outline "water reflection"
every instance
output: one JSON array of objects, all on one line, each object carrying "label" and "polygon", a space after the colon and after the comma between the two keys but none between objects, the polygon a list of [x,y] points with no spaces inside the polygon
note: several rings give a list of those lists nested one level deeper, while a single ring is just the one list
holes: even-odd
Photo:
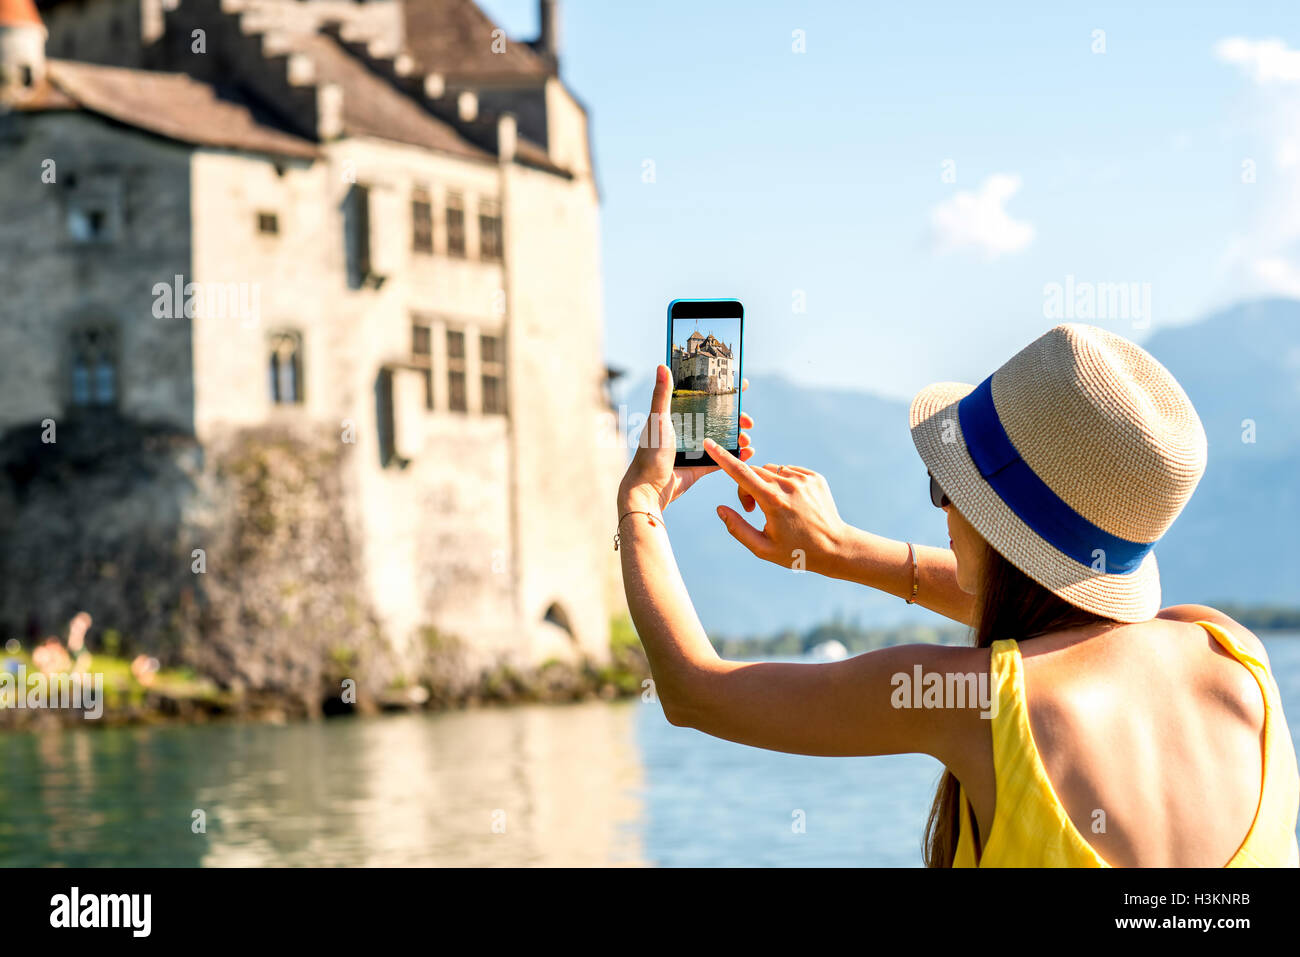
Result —
[{"label": "water reflection", "polygon": [[739,409],[740,395],[738,391],[719,395],[690,395],[674,396],[671,400],[671,412],[675,415],[680,415],[681,428],[677,429],[677,450],[699,450],[703,456],[703,439],[711,438],[724,448],[733,449],[737,447],[739,424]]},{"label": "water reflection", "polygon": [[[639,834],[641,776],[632,726],[636,704],[595,702],[562,707],[531,707],[286,725],[220,725],[139,730],[112,729],[0,736],[0,757],[7,772],[0,786],[0,860],[9,865],[131,866],[372,865],[597,865],[642,863]],[[205,832],[192,830],[195,810],[205,813]]]},{"label": "water reflection", "polygon": [[[749,748],[667,724],[658,705],[634,702],[525,707],[282,725],[234,724],[148,729],[78,729],[49,733],[0,733],[0,864],[36,866],[424,865],[919,866],[922,827],[941,765],[922,755],[844,759],[792,755]],[[1264,639],[1294,736],[1300,729],[1300,636]],[[207,829],[193,832],[194,811],[203,811]]]}]

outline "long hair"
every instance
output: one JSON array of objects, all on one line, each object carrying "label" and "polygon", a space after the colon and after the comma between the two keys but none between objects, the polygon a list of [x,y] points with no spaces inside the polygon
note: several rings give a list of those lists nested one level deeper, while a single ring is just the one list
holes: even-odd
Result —
[{"label": "long hair", "polygon": [[[989,647],[994,640],[1013,638],[1020,641],[1067,628],[1110,619],[1074,606],[1024,574],[986,542],[981,588],[978,597],[978,618],[973,624],[975,647]],[[924,859],[927,867],[951,867],[955,856],[959,820],[958,780],[945,768],[931,807],[924,835]]]}]

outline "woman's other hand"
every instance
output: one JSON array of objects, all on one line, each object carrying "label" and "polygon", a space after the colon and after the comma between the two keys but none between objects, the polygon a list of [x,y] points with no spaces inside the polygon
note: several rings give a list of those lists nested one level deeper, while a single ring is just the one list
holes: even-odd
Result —
[{"label": "woman's other hand", "polygon": [[739,513],[725,506],[719,506],[717,512],[731,534],[758,557],[782,566],[826,574],[833,572],[850,528],[840,517],[827,482],[821,474],[799,466],[768,464],[753,468],[713,442],[705,441],[705,450],[737,483],[739,489],[755,500],[767,521],[761,532],[748,523]]},{"label": "woman's other hand", "polygon": [[[663,363],[656,366],[656,378],[649,417],[644,428],[635,454],[619,487],[618,502],[620,514],[630,509],[658,509],[660,513],[701,477],[718,469],[718,465],[674,467],[676,456],[676,438],[671,416],[672,383],[670,370]],[[755,426],[752,417],[742,411],[738,441],[739,457],[733,461],[744,462],[754,455],[750,437],[743,429]],[[739,494],[742,505],[748,511],[754,507],[753,501],[742,488]],[[748,379],[741,379],[741,392],[747,389]]]}]

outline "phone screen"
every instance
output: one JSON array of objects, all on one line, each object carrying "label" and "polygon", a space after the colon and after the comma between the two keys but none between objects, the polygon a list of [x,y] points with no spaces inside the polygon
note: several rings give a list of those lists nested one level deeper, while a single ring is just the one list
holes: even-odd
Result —
[{"label": "phone screen", "polygon": [[741,362],[743,335],[743,307],[737,299],[717,300],[675,300],[669,305],[668,366],[672,373],[673,390],[670,407],[677,445],[676,465],[707,465],[713,462],[703,450],[703,439],[710,438],[734,455],[738,455],[741,405]]}]

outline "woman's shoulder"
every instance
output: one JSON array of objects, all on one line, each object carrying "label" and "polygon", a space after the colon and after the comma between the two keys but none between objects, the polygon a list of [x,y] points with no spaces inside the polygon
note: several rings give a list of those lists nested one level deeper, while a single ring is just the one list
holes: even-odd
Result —
[{"label": "woman's shoulder", "polygon": [[1208,622],[1225,632],[1239,651],[1270,667],[1262,642],[1247,628],[1211,606],[1182,604],[1161,610],[1154,619],[1099,628],[1098,624],[1067,628],[1020,643],[1020,651],[1033,692],[1034,704],[1043,713],[1076,710],[1086,716],[1092,712],[1092,705],[1122,690],[1124,700],[1154,693],[1153,676],[1161,675],[1170,688],[1182,688],[1199,698],[1231,703],[1245,721],[1254,722],[1263,712],[1255,677],[1234,658],[1238,658],[1196,622]]},{"label": "woman's shoulder", "polygon": [[1226,614],[1208,605],[1194,604],[1182,604],[1163,609],[1156,615],[1156,620],[1167,620],[1183,622],[1192,622],[1205,621],[1219,626],[1229,633],[1247,651],[1271,670],[1265,647],[1260,639],[1249,629]]},{"label": "woman's shoulder", "polygon": [[[1020,650],[1025,658],[1037,657],[1068,658],[1091,655],[1104,644],[1091,640],[1104,637],[1117,639],[1132,646],[1128,639],[1133,636],[1146,634],[1155,639],[1180,637],[1172,633],[1180,631],[1193,635],[1194,629],[1179,626],[1203,621],[1220,627],[1245,651],[1269,668],[1269,663],[1264,645],[1252,631],[1226,614],[1208,605],[1182,604],[1161,609],[1154,618],[1135,623],[1117,623],[1098,632],[1096,625],[1073,626],[1039,636],[1028,642],[1020,643]],[[1209,638],[1204,629],[1200,629],[1202,634]]]}]

